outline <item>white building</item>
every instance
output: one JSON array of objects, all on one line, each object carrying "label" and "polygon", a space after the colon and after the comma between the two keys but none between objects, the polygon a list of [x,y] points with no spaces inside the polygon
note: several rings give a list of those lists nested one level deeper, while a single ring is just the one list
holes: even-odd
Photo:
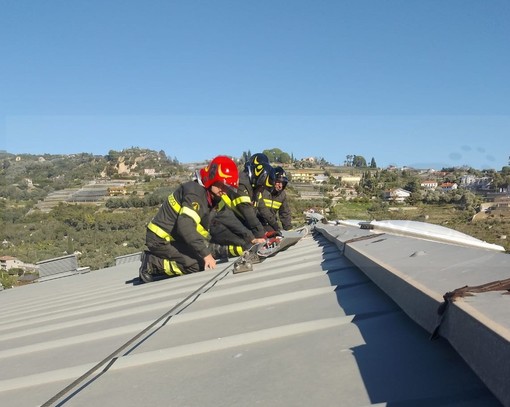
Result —
[{"label": "white building", "polygon": [[403,189],[401,188],[396,188],[385,191],[383,196],[385,200],[389,201],[398,202],[403,202],[408,198],[411,196],[411,192]]}]

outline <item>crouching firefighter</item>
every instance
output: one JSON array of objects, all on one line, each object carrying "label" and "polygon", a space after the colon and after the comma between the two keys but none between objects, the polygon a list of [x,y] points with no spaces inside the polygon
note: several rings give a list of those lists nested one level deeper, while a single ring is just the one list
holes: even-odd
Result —
[{"label": "crouching firefighter", "polygon": [[269,236],[258,218],[255,206],[256,198],[263,189],[271,189],[274,184],[274,171],[264,154],[259,153],[252,156],[245,165],[245,169],[239,175],[239,187],[237,191],[230,190],[221,197],[223,202],[219,204],[211,223],[211,241],[223,245],[229,245],[229,249],[240,255],[256,244],[264,244]]},{"label": "crouching firefighter", "polygon": [[195,180],[183,183],[175,190],[161,206],[156,214],[147,227],[146,236],[146,244],[147,248],[142,255],[142,262],[139,272],[140,279],[144,282],[151,282],[157,280],[216,268],[216,259],[228,257],[227,247],[209,243],[209,224],[211,212],[221,201],[221,196],[230,189],[238,189],[239,176],[237,166],[228,156],[217,156],[210,162],[208,166],[200,170]]}]

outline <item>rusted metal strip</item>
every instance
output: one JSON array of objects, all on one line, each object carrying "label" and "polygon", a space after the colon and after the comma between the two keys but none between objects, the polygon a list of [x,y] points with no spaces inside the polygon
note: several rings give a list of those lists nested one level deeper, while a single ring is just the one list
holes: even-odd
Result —
[{"label": "rusted metal strip", "polygon": [[476,286],[465,286],[456,289],[443,295],[444,301],[439,307],[437,312],[439,316],[438,323],[431,336],[431,339],[436,339],[439,335],[439,330],[445,314],[449,305],[457,299],[467,296],[471,296],[475,293],[480,293],[492,291],[508,291],[502,294],[507,294],[510,290],[510,277],[509,279],[499,280]]},{"label": "rusted metal strip", "polygon": [[471,296],[475,293],[479,293],[491,291],[510,291],[510,278],[508,279],[495,281],[484,284],[477,286],[466,286],[458,288],[450,292],[448,292],[442,297],[447,301],[454,301],[461,297],[467,296]]}]

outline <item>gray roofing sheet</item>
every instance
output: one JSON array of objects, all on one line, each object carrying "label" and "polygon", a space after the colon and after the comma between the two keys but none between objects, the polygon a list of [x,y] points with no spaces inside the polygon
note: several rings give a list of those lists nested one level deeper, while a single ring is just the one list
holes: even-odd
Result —
[{"label": "gray roofing sheet", "polygon": [[[0,295],[2,317],[0,324],[0,406],[42,406],[81,376],[81,382],[50,404],[65,406],[255,406],[362,406],[377,405],[400,406],[495,406],[502,405],[444,337],[430,340],[430,332],[415,322],[333,243],[317,232],[309,235],[287,250],[254,266],[254,271],[233,275],[232,262],[219,264],[217,269],[149,284],[136,284],[139,262],[125,263],[106,269],[2,291]],[[119,356],[110,367],[110,356]]]}]

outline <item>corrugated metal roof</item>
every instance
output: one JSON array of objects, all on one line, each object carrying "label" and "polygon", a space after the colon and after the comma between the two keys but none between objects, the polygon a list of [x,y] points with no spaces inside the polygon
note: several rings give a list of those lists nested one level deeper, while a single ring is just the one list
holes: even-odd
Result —
[{"label": "corrugated metal roof", "polygon": [[[86,373],[91,374],[51,405],[72,406],[218,406],[360,406],[377,405],[406,406],[496,406],[501,404],[480,378],[449,343],[443,330],[439,339],[430,340],[430,331],[419,317],[417,324],[408,315],[415,317],[406,300],[413,301],[407,289],[384,278],[379,282],[370,272],[408,267],[398,257],[402,250],[423,250],[431,256],[416,256],[411,267],[415,274],[442,264],[442,270],[480,264],[475,256],[461,260],[454,246],[401,237],[385,238],[380,243],[356,238],[372,232],[345,226],[325,226],[287,250],[254,266],[254,271],[234,275],[231,271],[233,262],[221,264],[214,270],[148,284],[136,284],[139,262],[123,263],[106,269],[3,291],[0,295],[2,314],[0,325],[0,406],[41,406]],[[387,263],[378,268],[363,262],[374,261],[367,248],[376,248]],[[391,287],[401,288],[406,297],[391,299],[372,279],[391,295]],[[441,262],[441,255],[452,250],[454,262],[448,266]],[[418,294],[415,302],[426,301]],[[444,288],[436,281],[438,293]],[[430,320],[428,307],[424,319]],[[445,323],[444,329],[456,329]],[[483,304],[488,302],[484,293]]]}]

